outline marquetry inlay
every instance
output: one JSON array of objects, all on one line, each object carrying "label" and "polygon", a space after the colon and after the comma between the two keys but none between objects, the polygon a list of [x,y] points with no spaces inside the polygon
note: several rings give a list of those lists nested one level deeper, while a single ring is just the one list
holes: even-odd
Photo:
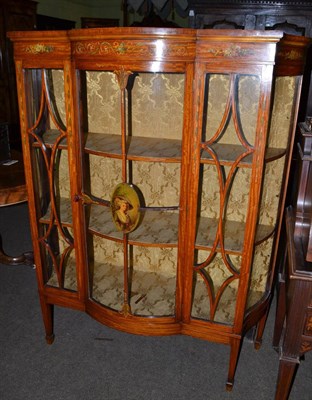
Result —
[{"label": "marquetry inlay", "polygon": [[47,45],[39,43],[32,45],[25,46],[25,52],[28,53],[35,54],[50,53],[54,51],[54,47],[52,46]]},{"label": "marquetry inlay", "polygon": [[190,56],[193,52],[193,47],[188,44],[180,43],[166,43],[166,47],[162,45],[162,40],[161,39],[151,42],[143,42],[145,41],[136,42],[127,40],[123,41],[100,41],[102,40],[83,42],[78,42],[74,43],[73,52],[74,54],[83,55],[106,55],[131,56],[151,56],[155,57],[176,56]]}]

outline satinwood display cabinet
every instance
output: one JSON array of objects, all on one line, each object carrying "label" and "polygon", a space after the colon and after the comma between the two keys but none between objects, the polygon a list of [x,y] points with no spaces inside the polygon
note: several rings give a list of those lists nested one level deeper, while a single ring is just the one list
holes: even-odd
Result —
[{"label": "satinwood display cabinet", "polygon": [[14,44],[23,149],[29,200],[31,227],[40,298],[48,344],[53,342],[53,306],[57,305],[85,311],[97,320],[111,327],[133,333],[148,335],[185,334],[229,345],[231,349],[227,385],[231,390],[242,340],[247,331],[256,326],[255,346],[259,348],[272,294],[272,285],[289,165],[306,51],[310,40],[277,32],[143,28],[102,28],[52,32],[13,32],[8,35]]}]

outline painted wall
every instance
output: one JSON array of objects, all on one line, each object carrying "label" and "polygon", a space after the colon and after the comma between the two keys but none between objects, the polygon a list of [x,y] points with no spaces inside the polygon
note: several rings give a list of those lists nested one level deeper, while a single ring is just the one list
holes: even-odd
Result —
[{"label": "painted wall", "polygon": [[81,17],[106,18],[116,18],[120,20],[120,25],[122,25],[122,17],[121,0],[109,1],[105,0],[97,1],[90,0],[85,1],[81,0],[38,0],[37,13],[40,14],[52,17],[65,19],[73,21],[76,21],[76,27],[79,28],[80,26]]},{"label": "painted wall", "polygon": [[[123,19],[122,0],[47,0],[38,0],[37,13],[47,16],[75,21],[76,21],[76,28],[80,28],[81,24],[81,17],[104,18],[110,18],[119,19],[119,25],[123,26]],[[128,13],[128,24],[130,24],[134,21],[139,21],[143,18],[138,15]],[[183,19],[176,15],[175,22],[181,26],[187,26],[187,19]]]}]

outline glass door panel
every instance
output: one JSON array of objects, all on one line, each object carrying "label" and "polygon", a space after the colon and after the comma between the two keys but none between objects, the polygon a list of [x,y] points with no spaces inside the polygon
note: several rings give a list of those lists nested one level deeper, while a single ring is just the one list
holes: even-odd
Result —
[{"label": "glass door panel", "polygon": [[[214,74],[206,74],[204,85],[204,99],[202,112],[201,161],[199,176],[199,184],[197,232],[195,246],[197,250],[195,254],[194,269],[192,317],[228,324],[234,323],[234,319],[238,286],[242,259],[249,200],[251,189],[251,174],[257,126],[260,95],[260,78],[254,75],[228,74]],[[261,241],[268,232],[268,227],[261,225],[256,240]]]},{"label": "glass door panel", "polygon": [[72,217],[70,199],[69,165],[67,147],[67,133],[65,117],[64,88],[64,79],[63,70],[41,69],[27,69],[25,73],[25,80],[28,91],[27,101],[28,117],[28,139],[31,146],[31,154],[34,190],[36,196],[38,225],[40,235],[38,239],[42,252],[44,262],[44,279],[47,284],[65,289],[77,290],[74,247],[74,240],[72,226]]},{"label": "glass door panel", "polygon": [[80,71],[82,87],[87,99],[81,99],[81,104],[87,103],[87,111],[83,117],[84,123],[85,141],[84,154],[88,172],[85,174],[82,198],[87,207],[88,234],[93,256],[89,259],[91,295],[94,300],[109,308],[123,313],[144,316],[171,316],[175,314],[177,258],[180,194],[180,186],[184,93],[184,73],[153,73],[142,71],[130,71],[119,67],[112,71]]}]

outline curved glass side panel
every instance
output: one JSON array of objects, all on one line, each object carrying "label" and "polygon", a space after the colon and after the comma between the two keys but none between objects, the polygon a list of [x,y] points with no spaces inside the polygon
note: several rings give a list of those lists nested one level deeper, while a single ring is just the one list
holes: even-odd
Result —
[{"label": "curved glass side panel", "polygon": [[73,232],[72,227],[72,217],[70,200],[70,190],[69,167],[67,148],[67,131],[65,123],[64,78],[62,70],[37,69],[35,70],[25,70],[26,85],[29,90],[27,98],[28,120],[28,138],[31,145],[31,154],[34,190],[37,207],[37,219],[39,234],[38,241],[42,250],[43,270],[44,282],[49,285],[71,290],[77,290]]},{"label": "curved glass side panel", "polygon": [[[277,77],[274,83],[274,103],[270,125],[267,147],[275,154],[279,156],[269,161],[265,165],[262,195],[260,206],[259,221],[259,225],[266,225],[270,227],[272,232],[275,232],[277,221],[279,217],[278,212],[281,199],[280,195],[283,184],[285,166],[286,164],[286,151],[293,128],[294,112],[295,112],[297,99],[295,95],[300,78],[296,76],[285,76],[281,77]],[[271,234],[265,241],[255,248],[255,256],[253,261],[250,288],[248,302],[248,306],[250,307],[257,303],[266,292],[268,280],[273,279],[270,275],[271,265],[274,260],[272,258],[272,252],[275,234]]]}]

